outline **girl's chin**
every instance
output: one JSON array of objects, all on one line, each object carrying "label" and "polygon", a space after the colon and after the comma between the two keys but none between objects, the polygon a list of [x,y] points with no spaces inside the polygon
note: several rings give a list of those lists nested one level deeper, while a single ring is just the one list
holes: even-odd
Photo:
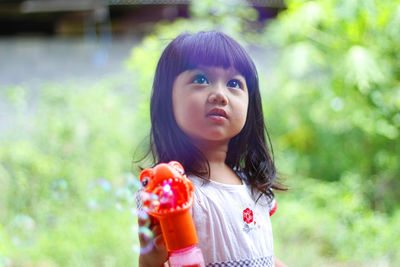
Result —
[{"label": "girl's chin", "polygon": [[190,138],[195,145],[213,144],[228,145],[230,140],[233,136],[232,137],[221,134],[214,134],[216,133],[205,136],[191,136]]}]

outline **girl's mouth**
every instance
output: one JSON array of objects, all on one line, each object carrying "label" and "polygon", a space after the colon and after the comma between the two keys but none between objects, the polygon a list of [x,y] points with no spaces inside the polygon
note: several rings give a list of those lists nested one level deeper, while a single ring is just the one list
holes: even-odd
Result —
[{"label": "girl's mouth", "polygon": [[228,119],[228,117],[226,113],[223,109],[215,108],[211,110],[207,113],[206,117],[225,119]]}]

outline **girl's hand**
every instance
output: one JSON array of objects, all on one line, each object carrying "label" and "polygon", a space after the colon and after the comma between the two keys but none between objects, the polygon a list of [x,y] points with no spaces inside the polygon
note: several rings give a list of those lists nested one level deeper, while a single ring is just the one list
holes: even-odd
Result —
[{"label": "girl's hand", "polygon": [[[141,249],[152,247],[150,251],[145,251],[148,253],[140,254],[139,259],[139,267],[158,267],[163,266],[168,259],[168,252],[166,248],[164,240],[162,235],[161,228],[159,221],[151,217],[151,223],[149,228],[152,232],[154,237],[153,239],[146,238],[143,234],[139,234],[139,238],[140,244]],[[139,217],[138,222],[139,227],[145,226],[147,220]]]}]

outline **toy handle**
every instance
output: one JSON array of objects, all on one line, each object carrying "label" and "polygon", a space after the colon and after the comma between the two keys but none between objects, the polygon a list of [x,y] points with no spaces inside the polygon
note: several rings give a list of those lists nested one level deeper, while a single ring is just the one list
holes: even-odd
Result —
[{"label": "toy handle", "polygon": [[169,266],[172,267],[205,267],[205,265],[202,253],[200,249],[195,246],[191,246],[182,249],[171,252],[171,254],[169,258]]},{"label": "toy handle", "polygon": [[162,232],[166,245],[167,251],[175,251],[198,244],[198,238],[196,232],[195,226],[190,212],[187,210],[182,212],[169,215],[159,218],[161,228]]}]

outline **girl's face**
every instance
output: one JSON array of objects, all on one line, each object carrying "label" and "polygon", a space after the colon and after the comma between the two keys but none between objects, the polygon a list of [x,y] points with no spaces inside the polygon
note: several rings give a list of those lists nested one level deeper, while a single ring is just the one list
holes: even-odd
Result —
[{"label": "girl's face", "polygon": [[246,121],[249,98],[248,91],[245,78],[233,68],[225,69],[221,67],[200,67],[196,69],[185,71],[178,75],[173,84],[172,95],[173,110],[176,122],[183,132],[187,134],[195,144],[202,144],[209,141],[227,142],[241,131]]}]

